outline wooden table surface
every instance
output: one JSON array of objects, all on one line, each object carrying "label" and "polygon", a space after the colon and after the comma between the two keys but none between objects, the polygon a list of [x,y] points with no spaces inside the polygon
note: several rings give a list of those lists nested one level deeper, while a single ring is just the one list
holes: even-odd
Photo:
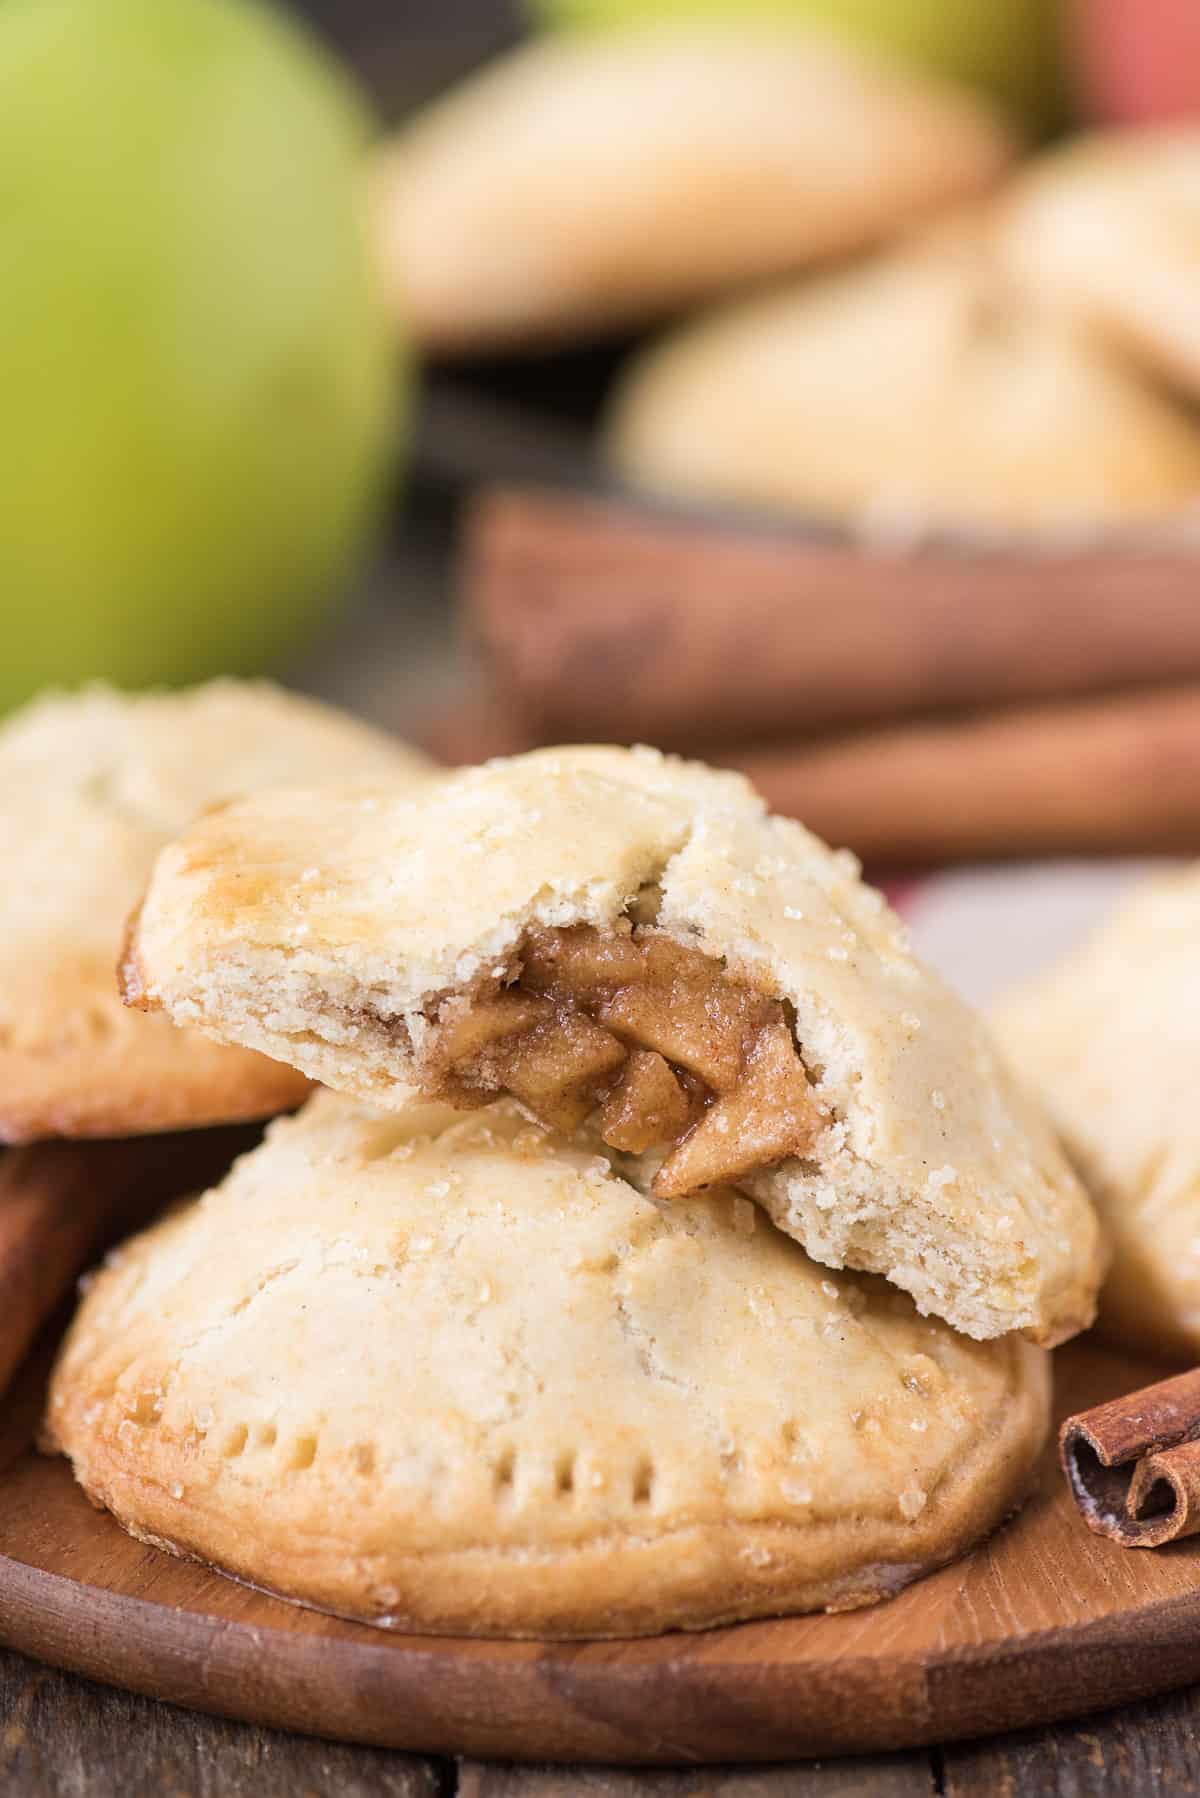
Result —
[{"label": "wooden table surface", "polygon": [[1183,1694],[1082,1721],[981,1743],[870,1758],[761,1767],[656,1771],[590,1768],[518,1767],[468,1761],[431,1760],[378,1750],[347,1747],[216,1720],[114,1691],[37,1665],[16,1654],[0,1652],[0,1791],[8,1798],[314,1798],[936,1798],[1108,1798],[1112,1795],[1200,1794],[1200,1693]]},{"label": "wooden table surface", "polygon": [[[779,1766],[661,1771],[621,1769],[521,1767],[431,1759],[328,1743],[214,1719],[117,1692],[0,1650],[0,1795],[4,1798],[336,1798],[785,1798],[1035,1798],[1200,1794],[1200,1690],[988,1742],[859,1759]],[[353,614],[339,641],[293,674],[299,683],[399,730],[412,730],[419,713],[442,703],[459,681],[447,619],[444,523],[423,519]]]}]

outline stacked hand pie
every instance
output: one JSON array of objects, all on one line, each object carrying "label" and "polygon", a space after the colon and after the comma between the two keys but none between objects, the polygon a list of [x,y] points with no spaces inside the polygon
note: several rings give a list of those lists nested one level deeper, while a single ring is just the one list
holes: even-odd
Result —
[{"label": "stacked hand pie", "polygon": [[281,781],[358,777],[413,779],[427,766],[423,758],[349,718],[269,687],[220,682],[180,694],[123,695],[101,688],[43,698],[0,727],[0,841],[7,878],[0,943],[0,1145],[1,1176],[9,1209],[3,1273],[5,1290],[17,1295],[0,1328],[0,1385],[4,1384],[79,1272],[118,1234],[194,1184],[222,1172],[249,1133],[210,1127],[250,1123],[301,1103],[308,1084],[295,1070],[247,1050],[223,1046],[122,1007],[111,967],[126,925],[160,848],[207,806]]},{"label": "stacked hand pie", "polygon": [[1200,501],[1200,435],[1189,407],[1116,357],[1103,354],[1067,312],[1033,304],[1002,266],[982,221],[944,230],[843,272],[733,303],[678,330],[638,358],[614,398],[608,424],[609,455],[630,480],[669,492],[778,508],[853,524],[870,536],[901,539],[946,526],[984,538],[1058,537],[1170,522]]},{"label": "stacked hand pie", "polygon": [[0,1142],[19,1143],[50,1137],[113,1137],[259,1118],[300,1102],[307,1085],[293,1069],[132,1014],[123,1008],[111,974],[114,954],[160,849],[207,807],[270,785],[370,776],[403,782],[429,767],[423,756],[345,716],[267,685],[216,682],[180,694],[123,695],[101,687],[37,700],[0,727],[0,849],[6,876],[4,928],[0,938]]},{"label": "stacked hand pie", "polygon": [[1096,1219],[1046,1122],[1000,1062],[981,1024],[911,957],[898,923],[847,858],[766,809],[742,780],[641,750],[545,751],[451,776],[264,791],[206,814],[160,854],[121,962],[126,1000],[239,1052],[265,1055],[333,1088],[284,1121],[212,1191],[129,1244],[86,1295],[53,1380],[46,1430],[90,1495],[137,1535],[297,1599],[377,1624],[487,1634],[616,1635],[872,1601],[960,1552],[1019,1503],[1047,1425],[1048,1347],[1088,1323],[1102,1265]]},{"label": "stacked hand pie", "polygon": [[1016,152],[1016,135],[982,99],[809,27],[759,19],[674,21],[627,32],[576,35],[527,44],[496,60],[416,117],[380,155],[375,181],[379,246],[385,287],[399,321],[428,350],[445,355],[545,346],[636,326],[705,299],[885,242],[934,210],[983,194],[1001,178]]},{"label": "stacked hand pie", "polygon": [[1200,438],[1193,409],[1200,373],[1200,327],[1194,297],[1200,192],[1200,131],[1189,125],[1078,136],[1024,159],[1018,131],[977,95],[824,32],[808,20],[672,18],[669,22],[537,40],[498,58],[422,111],[379,155],[374,182],[376,231],[385,288],[398,323],[435,357],[536,352],[663,324],[665,339],[636,351],[620,377],[600,436],[604,459],[634,486],[674,498],[795,514],[876,538],[932,535],[1040,546],[1083,537],[1156,533],[1200,505]]},{"label": "stacked hand pie", "polygon": [[662,492],[800,511],[876,533],[950,532],[1019,542],[1159,529],[1174,519],[1193,523],[1200,498],[1200,438],[1194,412],[1200,374],[1200,331],[1194,299],[1200,196],[1200,130],[1181,128],[1076,139],[1031,160],[985,207],[856,266],[744,299],[685,324],[638,356],[619,384],[605,433],[610,460],[628,478]]}]

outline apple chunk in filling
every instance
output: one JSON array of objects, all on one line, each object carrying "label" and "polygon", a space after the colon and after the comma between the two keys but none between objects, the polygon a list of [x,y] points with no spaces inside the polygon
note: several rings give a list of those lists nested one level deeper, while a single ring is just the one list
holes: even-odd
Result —
[{"label": "apple chunk in filling", "polygon": [[472,991],[448,996],[430,1007],[421,1064],[424,1089],[463,1105],[479,1105],[507,1091],[547,1126],[571,1131],[591,1117],[603,1140],[621,1152],[667,1151],[652,1188],[659,1197],[675,1197],[809,1151],[825,1121],[798,1053],[784,1003],[730,974],[722,963],[649,927],[627,924],[605,933],[587,925],[534,931],[526,938],[504,975]]}]

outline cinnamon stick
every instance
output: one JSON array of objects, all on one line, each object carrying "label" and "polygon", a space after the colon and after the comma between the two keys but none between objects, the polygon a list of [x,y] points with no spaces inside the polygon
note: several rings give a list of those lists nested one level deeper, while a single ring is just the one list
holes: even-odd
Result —
[{"label": "cinnamon stick", "polygon": [[802,734],[916,713],[1044,699],[1200,676],[1199,551],[1185,544],[1152,548],[1112,543],[1059,551],[931,546],[889,551],[840,535],[730,525],[544,489],[516,487],[487,491],[467,514],[458,579],[465,633],[480,655],[499,703],[537,740],[651,741],[665,748]]},{"label": "cinnamon stick", "polygon": [[1059,1457],[1073,1497],[1089,1527],[1127,1547],[1154,1547],[1200,1531],[1200,1369],[1193,1370],[1066,1419],[1059,1430]]},{"label": "cinnamon stick", "polygon": [[[717,747],[709,759],[746,772],[775,811],[798,817],[825,839],[848,845],[871,863],[933,863],[958,859],[1048,853],[1200,853],[1200,685],[899,724],[883,729],[761,748]],[[426,739],[442,758],[459,764],[526,749],[535,741],[512,715],[488,705],[458,709],[431,726]]]},{"label": "cinnamon stick", "polygon": [[0,1152],[0,1392],[4,1389],[44,1323],[70,1291],[77,1277],[118,1237],[143,1224],[169,1200],[213,1183],[235,1156],[254,1142],[257,1132],[243,1128],[219,1129],[114,1141],[50,1142]]},{"label": "cinnamon stick", "polygon": [[744,770],[776,811],[801,818],[811,829],[875,862],[922,862],[1046,853],[1194,853],[1200,850],[1200,691],[1200,686],[921,722],[785,749],[718,754],[717,761]]}]

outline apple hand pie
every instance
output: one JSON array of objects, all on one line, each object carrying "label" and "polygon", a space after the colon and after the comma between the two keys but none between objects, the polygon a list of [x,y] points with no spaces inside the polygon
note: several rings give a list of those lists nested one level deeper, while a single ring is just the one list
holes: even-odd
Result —
[{"label": "apple hand pie", "polygon": [[982,219],[830,275],[740,299],[680,327],[637,355],[617,385],[605,428],[607,458],[625,480],[666,494],[805,514],[846,525],[871,540],[910,542],[931,533],[989,541],[1074,542],[1081,534],[1157,530],[1200,502],[1200,437],[1190,412],[1061,316],[1031,304],[1000,272]]},{"label": "apple hand pie", "polygon": [[1200,1354],[1200,1127],[1196,1095],[1200,1071],[1200,865],[1141,886],[1072,956],[998,1005],[993,1019],[1001,1046],[1037,1088],[1096,1204],[1112,1244],[1112,1264],[1100,1296],[1100,1325],[1114,1342],[1193,1363]]},{"label": "apple hand pie", "polygon": [[1028,163],[997,206],[997,251],[1008,273],[1039,303],[1077,322],[1131,358],[1154,378],[1200,400],[1200,310],[1196,298],[1200,269],[1200,125],[1182,122],[1171,126],[1078,136]]},{"label": "apple hand pie", "polygon": [[52,1378],[44,1445],[69,1454],[82,1487],[136,1536],[302,1602],[384,1627],[481,1635],[617,1636],[873,1602],[954,1556],[1003,1519],[1023,1495],[1048,1423],[1048,1356],[1015,1335],[982,1345],[918,1316],[910,1300],[869,1275],[830,1274],[729,1189],[715,1188],[686,1207],[654,1203],[593,1152],[531,1126],[509,1099],[466,1113],[414,1101],[387,1115],[326,1092],[271,1130],[218,1187],[125,1245],[89,1286]]},{"label": "apple hand pie", "polygon": [[146,882],[158,851],[208,805],[275,784],[372,777],[404,784],[430,767],[419,753],[337,711],[263,683],[218,681],[183,692],[124,694],[98,686],[41,698],[0,726],[0,854],[6,874],[0,923],[0,1143],[48,1137],[120,1136],[262,1117],[299,1102],[307,1084],[294,1068],[165,1027],[165,1020],[137,1018],[121,1007],[112,969],[128,913]]},{"label": "apple hand pie", "polygon": [[739,20],[683,22],[634,32],[572,34],[528,44],[498,58],[415,117],[379,156],[374,179],[376,227],[385,291],[406,332],[435,353],[473,353],[603,334],[679,310],[708,296],[834,258],[901,234],[916,219],[985,192],[1003,176],[1016,151],[1016,139],[996,112],[978,97],[807,28]]},{"label": "apple hand pie", "polygon": [[386,786],[266,793],[208,815],[162,854],[131,934],[122,974],[128,1001],[293,1064],[315,1079],[385,1105],[403,1104],[410,1089],[469,1108],[509,1093],[538,1121],[604,1145],[633,1178],[663,1199],[734,1180],[818,1261],[883,1273],[928,1312],[981,1339],[1016,1329],[1054,1343],[1090,1321],[1101,1260],[1096,1218],[1041,1115],[1003,1068],[980,1021],[909,954],[902,928],[847,855],[833,853],[795,822],[772,816],[741,779],[636,750],[543,751],[424,783],[419,792]]}]

